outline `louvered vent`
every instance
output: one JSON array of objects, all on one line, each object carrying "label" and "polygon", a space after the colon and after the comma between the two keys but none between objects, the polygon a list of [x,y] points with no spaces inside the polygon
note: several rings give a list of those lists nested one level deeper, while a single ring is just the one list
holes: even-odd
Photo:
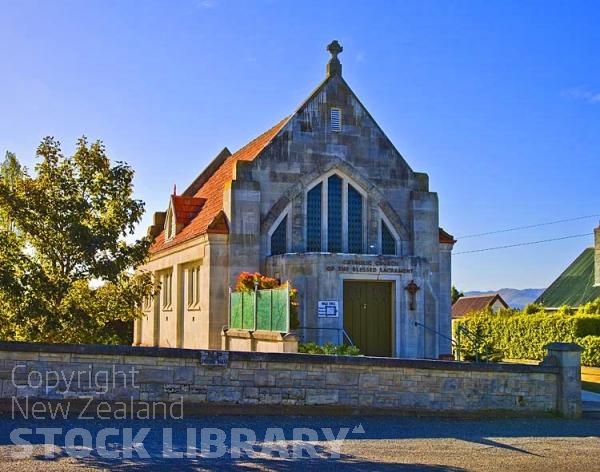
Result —
[{"label": "louvered vent", "polygon": [[331,131],[338,132],[342,131],[341,130],[341,110],[338,108],[331,108],[330,112],[331,124]]}]

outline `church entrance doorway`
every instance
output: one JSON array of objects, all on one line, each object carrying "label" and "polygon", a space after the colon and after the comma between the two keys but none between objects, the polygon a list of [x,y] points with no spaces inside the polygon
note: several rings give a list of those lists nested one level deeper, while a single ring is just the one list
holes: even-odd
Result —
[{"label": "church entrance doorway", "polygon": [[343,318],[344,328],[354,343],[364,355],[371,356],[389,357],[393,356],[392,347],[392,294],[393,282],[386,282],[344,281],[343,294]]}]

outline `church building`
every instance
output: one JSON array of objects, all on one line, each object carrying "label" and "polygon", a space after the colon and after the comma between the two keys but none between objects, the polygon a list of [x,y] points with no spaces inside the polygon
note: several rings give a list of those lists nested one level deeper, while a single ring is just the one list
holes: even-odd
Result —
[{"label": "church building", "polygon": [[413,171],[342,77],[341,46],[334,40],[327,48],[331,56],[326,68],[326,77],[296,111],[234,153],[224,148],[183,193],[171,195],[166,211],[156,213],[148,234],[153,238],[150,261],[141,269],[151,271],[161,284],[160,294],[143,305],[144,317],[135,324],[135,345],[213,349],[220,349],[222,331],[228,325],[229,293],[241,272],[257,272],[291,283],[299,292],[299,327],[295,332],[302,342],[354,343],[366,355],[411,358],[438,358],[451,353],[451,252],[455,239],[439,227],[438,196],[429,189],[428,174]]}]

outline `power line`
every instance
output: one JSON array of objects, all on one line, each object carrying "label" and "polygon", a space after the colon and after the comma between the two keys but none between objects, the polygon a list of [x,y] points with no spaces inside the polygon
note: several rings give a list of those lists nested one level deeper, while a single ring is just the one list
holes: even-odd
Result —
[{"label": "power line", "polygon": [[532,245],[561,240],[589,236],[594,233],[584,233],[586,234],[581,234],[565,236],[561,237],[542,240],[527,242],[513,244],[473,250],[452,253],[452,255],[475,253],[510,248],[522,246]]},{"label": "power line", "polygon": [[457,239],[463,239],[479,237],[494,234],[533,228],[551,225],[560,223],[580,220],[587,219],[600,216],[600,214],[595,214],[591,215],[577,217],[558,220],[542,223],[530,225],[516,227],[512,227],[504,229],[492,231],[461,236],[457,237]]}]

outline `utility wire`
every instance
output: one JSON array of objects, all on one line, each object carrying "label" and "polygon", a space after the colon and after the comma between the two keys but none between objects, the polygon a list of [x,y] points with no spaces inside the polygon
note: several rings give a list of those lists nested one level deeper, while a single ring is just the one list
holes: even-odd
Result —
[{"label": "utility wire", "polygon": [[572,235],[567,236],[535,241],[519,243],[513,244],[473,250],[457,252],[451,254],[454,255],[465,254],[496,250],[537,244],[574,238],[589,236],[594,233],[586,233],[582,234]]},{"label": "utility wire", "polygon": [[516,227],[512,227],[504,229],[486,232],[466,235],[462,236],[458,236],[457,239],[463,239],[479,237],[494,234],[514,231],[539,227],[551,225],[560,223],[580,220],[587,219],[600,216],[600,214],[595,214],[591,215],[583,216],[571,218],[558,220],[542,223],[530,225]]}]

